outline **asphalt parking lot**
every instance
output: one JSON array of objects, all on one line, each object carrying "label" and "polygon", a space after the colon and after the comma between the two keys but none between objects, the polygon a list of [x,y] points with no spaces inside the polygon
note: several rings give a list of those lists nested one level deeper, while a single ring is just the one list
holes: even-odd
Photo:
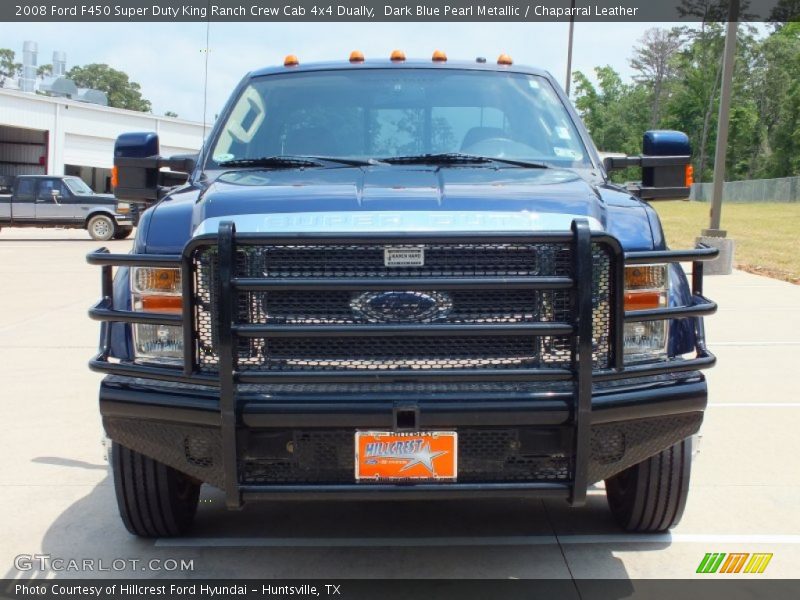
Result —
[{"label": "asphalt parking lot", "polygon": [[[602,489],[591,490],[587,507],[572,509],[559,501],[520,502],[275,504],[252,505],[237,513],[226,512],[220,493],[204,486],[195,534],[187,539],[146,541],[129,536],[118,517],[113,488],[101,443],[102,432],[96,404],[99,375],[90,373],[85,363],[95,350],[98,328],[85,314],[99,293],[99,269],[85,264],[83,255],[100,245],[82,231],[3,229],[0,233],[0,374],[3,415],[0,447],[0,573],[5,578],[78,577],[93,573],[28,568],[15,557],[38,554],[65,559],[126,560],[124,569],[94,574],[131,577],[156,576],[315,578],[386,577],[507,578],[691,578],[706,552],[767,552],[775,555],[762,577],[800,577],[800,470],[799,463],[800,401],[796,394],[800,355],[800,286],[739,272],[706,280],[706,293],[722,307],[707,323],[709,345],[719,358],[718,366],[709,373],[710,401],[683,522],[671,534],[642,536],[622,534],[612,521]],[[149,570],[141,566],[151,559],[193,560],[193,571]],[[117,253],[129,250],[131,241],[116,241],[105,244]]]}]

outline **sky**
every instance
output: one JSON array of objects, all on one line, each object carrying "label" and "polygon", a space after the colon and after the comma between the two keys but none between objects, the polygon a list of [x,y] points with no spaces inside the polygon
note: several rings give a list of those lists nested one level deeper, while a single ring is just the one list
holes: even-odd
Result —
[{"label": "sky", "polygon": [[[409,58],[429,58],[435,48],[444,50],[450,58],[471,60],[480,55],[492,61],[501,53],[509,53],[516,62],[549,70],[563,86],[567,59],[567,23],[212,23],[209,30],[208,77],[206,119],[211,121],[221,109],[236,83],[251,69],[282,63],[285,54],[296,54],[302,63],[326,60],[346,60],[352,49],[362,50],[367,57],[387,57],[394,48],[403,49]],[[13,49],[21,62],[23,41],[30,40],[39,43],[38,64],[50,64],[54,50],[67,54],[67,68],[95,62],[108,64],[125,72],[142,87],[142,95],[151,101],[155,115],[171,111],[186,119],[200,121],[204,119],[206,23],[41,23],[19,24],[0,23],[0,47]],[[632,74],[628,62],[637,41],[652,23],[602,23],[576,22],[572,69],[590,74],[595,66],[610,65],[628,79]],[[671,27],[670,23],[658,23],[659,27]]]}]

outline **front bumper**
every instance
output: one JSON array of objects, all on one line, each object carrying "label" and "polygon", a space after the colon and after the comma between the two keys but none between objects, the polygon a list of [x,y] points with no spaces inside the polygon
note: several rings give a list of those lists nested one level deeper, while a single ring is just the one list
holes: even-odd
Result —
[{"label": "front bumper", "polygon": [[[263,386],[241,386],[236,469],[225,469],[218,390],[109,375],[101,382],[100,409],[109,438],[202,481],[224,489],[227,473],[235,473],[243,500],[289,497],[296,499],[363,499],[569,496],[575,462],[573,432],[574,395],[565,389],[462,393],[405,394],[394,392],[375,394],[344,390],[338,395],[314,393],[277,393]],[[601,481],[699,431],[707,398],[705,378],[698,372],[688,373],[600,385],[593,388],[587,475],[587,484]],[[397,430],[397,412],[411,409],[416,416],[415,429],[459,431],[459,477],[455,483],[407,484],[356,483],[353,476],[353,440],[356,429]]]},{"label": "front bumper", "polygon": [[123,226],[127,226],[134,227],[134,222],[132,217],[130,213],[122,214],[115,213],[114,218],[118,225]]}]

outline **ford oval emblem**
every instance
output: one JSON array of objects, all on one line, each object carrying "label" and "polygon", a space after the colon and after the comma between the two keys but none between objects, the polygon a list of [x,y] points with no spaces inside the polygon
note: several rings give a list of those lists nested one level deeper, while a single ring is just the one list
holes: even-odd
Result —
[{"label": "ford oval emblem", "polygon": [[445,317],[452,311],[452,300],[449,294],[438,292],[400,291],[380,291],[378,292],[366,292],[354,297],[350,304],[354,314],[357,318],[370,322],[377,323],[431,322]]}]

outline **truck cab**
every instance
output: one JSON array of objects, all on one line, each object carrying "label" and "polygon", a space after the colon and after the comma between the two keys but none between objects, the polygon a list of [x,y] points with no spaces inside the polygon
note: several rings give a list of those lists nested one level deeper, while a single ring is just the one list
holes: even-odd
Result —
[{"label": "truck cab", "polygon": [[[145,203],[132,254],[116,255],[100,248],[87,259],[102,268],[102,299],[89,314],[102,323],[100,349],[89,365],[106,376],[100,386],[100,410],[111,447],[120,516],[130,532],[143,536],[181,535],[190,529],[202,483],[222,489],[229,509],[250,501],[281,499],[339,500],[518,497],[559,497],[579,507],[592,483],[604,481],[611,511],[627,531],[665,531],[680,521],[688,490],[692,437],[701,425],[708,394],[702,371],[716,362],[705,343],[702,318],[717,309],[702,291],[702,264],[717,253],[711,248],[669,250],[650,200],[689,195],[684,176],[690,153],[687,136],[669,131],[645,132],[642,156],[601,159],[577,113],[550,74],[501,57],[495,62],[449,62],[443,52],[414,62],[397,50],[387,59],[366,60],[356,51],[348,61],[305,65],[292,55],[283,64],[247,74],[239,84],[196,159],[160,157],[153,132],[121,135],[115,150],[119,200]],[[642,182],[628,189],[610,182],[611,168],[641,166]],[[680,263],[692,263],[691,283]]]}]

